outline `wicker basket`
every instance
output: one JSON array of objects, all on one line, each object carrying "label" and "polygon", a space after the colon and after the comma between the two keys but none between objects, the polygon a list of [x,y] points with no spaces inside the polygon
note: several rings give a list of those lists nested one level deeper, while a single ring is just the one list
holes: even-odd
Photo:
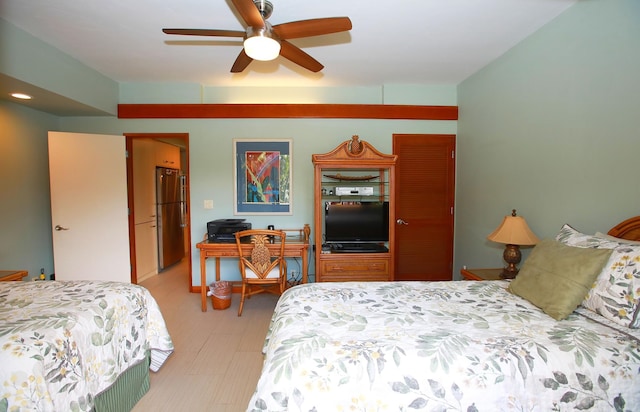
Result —
[{"label": "wicker basket", "polygon": [[229,308],[231,304],[231,295],[220,297],[213,295],[211,296],[214,310],[223,310]]}]

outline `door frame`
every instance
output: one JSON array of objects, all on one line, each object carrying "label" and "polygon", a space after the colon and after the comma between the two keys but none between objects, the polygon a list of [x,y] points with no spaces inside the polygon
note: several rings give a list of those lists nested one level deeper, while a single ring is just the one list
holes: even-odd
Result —
[{"label": "door frame", "polygon": [[184,142],[185,152],[184,163],[180,169],[186,171],[185,186],[186,184],[186,205],[188,229],[186,232],[188,249],[185,257],[188,263],[189,282],[187,286],[190,292],[192,281],[192,250],[191,227],[190,193],[189,152],[189,133],[124,133],[126,140],[126,148],[128,155],[126,160],[127,168],[127,184],[129,215],[128,217],[129,225],[130,252],[131,270],[131,282],[137,285],[137,271],[135,241],[135,226],[133,182],[133,143],[133,139],[145,138],[161,141],[172,140],[180,140]]}]

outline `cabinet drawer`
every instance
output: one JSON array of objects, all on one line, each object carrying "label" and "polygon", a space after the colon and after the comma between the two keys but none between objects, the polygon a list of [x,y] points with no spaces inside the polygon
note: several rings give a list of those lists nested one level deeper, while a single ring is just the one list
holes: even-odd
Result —
[{"label": "cabinet drawer", "polygon": [[334,272],[343,273],[347,272],[350,273],[388,273],[388,260],[378,261],[367,261],[354,259],[352,260],[336,260],[327,262],[323,262],[323,267],[325,272],[330,273]]},{"label": "cabinet drawer", "polygon": [[372,273],[360,273],[356,274],[350,273],[340,273],[337,272],[333,273],[326,273],[316,279],[319,282],[345,282],[364,281],[368,282],[379,281],[390,281],[388,273],[380,273],[376,274]]},{"label": "cabinet drawer", "polygon": [[359,257],[352,257],[350,258],[344,258],[321,260],[320,264],[321,268],[320,272],[321,274],[320,281],[367,281],[378,280],[382,281],[389,280],[389,257],[375,259]]}]

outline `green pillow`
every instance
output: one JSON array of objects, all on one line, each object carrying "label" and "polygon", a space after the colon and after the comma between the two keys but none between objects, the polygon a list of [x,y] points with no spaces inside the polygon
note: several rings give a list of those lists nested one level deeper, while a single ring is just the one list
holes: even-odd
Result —
[{"label": "green pillow", "polygon": [[583,300],[610,257],[611,250],[571,247],[551,239],[546,239],[538,243],[524,263],[518,275],[510,284],[508,289],[512,293],[526,299],[552,317],[557,320],[562,320],[574,311]]}]

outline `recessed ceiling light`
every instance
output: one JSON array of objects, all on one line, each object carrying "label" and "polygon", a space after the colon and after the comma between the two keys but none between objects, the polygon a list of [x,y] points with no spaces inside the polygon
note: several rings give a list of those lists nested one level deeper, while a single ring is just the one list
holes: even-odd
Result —
[{"label": "recessed ceiling light", "polygon": [[12,93],[11,96],[15,98],[20,99],[27,100],[32,99],[32,96],[22,93]]}]

